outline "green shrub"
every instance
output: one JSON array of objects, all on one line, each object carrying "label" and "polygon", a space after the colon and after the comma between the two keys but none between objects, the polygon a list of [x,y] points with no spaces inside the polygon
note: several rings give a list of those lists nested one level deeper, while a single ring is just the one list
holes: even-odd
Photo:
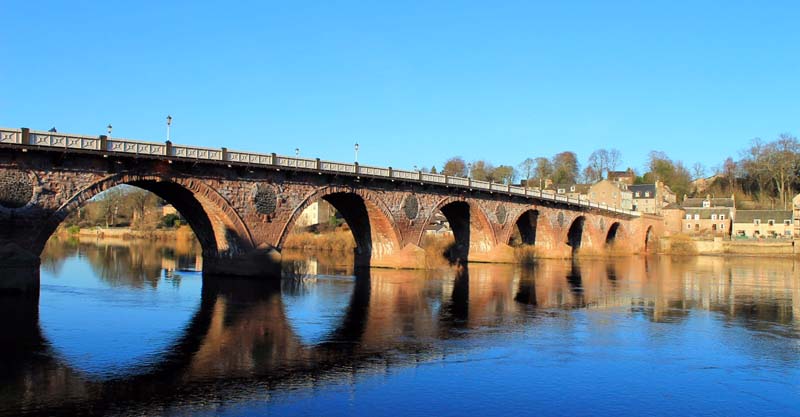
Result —
[{"label": "green shrub", "polygon": [[180,216],[174,213],[170,213],[162,217],[162,218],[161,222],[163,226],[168,228],[175,227],[179,227],[181,223],[180,222]]},{"label": "green shrub", "polygon": [[67,228],[67,232],[70,234],[78,234],[80,231],[80,226],[76,225],[72,225],[68,227]]}]

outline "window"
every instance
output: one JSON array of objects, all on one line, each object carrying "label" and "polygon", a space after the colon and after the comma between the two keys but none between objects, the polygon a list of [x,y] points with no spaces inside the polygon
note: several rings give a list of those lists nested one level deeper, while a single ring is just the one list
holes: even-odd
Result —
[{"label": "window", "polygon": [[719,220],[725,220],[725,214],[720,214],[719,216]]},{"label": "window", "polygon": [[774,219],[769,219],[768,221],[768,225],[771,226],[773,226],[775,222]]},{"label": "window", "polygon": [[687,229],[691,230],[692,228],[692,224],[687,224]]},{"label": "window", "polygon": [[695,220],[699,220],[700,219],[700,215],[698,214],[694,214],[694,218]]},{"label": "window", "polygon": [[646,192],[645,193],[645,197],[648,198],[650,197],[650,192],[648,191]]},{"label": "window", "polygon": [[724,230],[725,228],[725,227],[724,223],[720,223],[719,226],[719,230]]},{"label": "window", "polygon": [[791,220],[784,220],[784,225],[789,226],[791,225]]},{"label": "window", "polygon": [[639,198],[640,196],[640,192],[635,192],[635,197]]},{"label": "window", "polygon": [[692,216],[691,214],[686,214],[685,217],[687,220],[691,220]]},{"label": "window", "polygon": [[564,194],[566,190],[562,188],[558,188],[560,189],[557,189],[557,193],[562,194]]},{"label": "window", "polygon": [[787,230],[783,233],[787,236],[791,236],[792,234],[793,233],[789,230]]},{"label": "window", "polygon": [[571,186],[570,189],[571,192],[574,192],[575,190],[575,186]]},{"label": "window", "polygon": [[702,205],[705,209],[706,208],[710,207],[710,201],[706,200],[704,201],[703,201]]},{"label": "window", "polygon": [[760,219],[754,219],[753,222],[754,225],[760,225],[761,223]]},{"label": "window", "polygon": [[711,214],[711,220],[715,220],[717,219],[717,215],[715,214]]}]

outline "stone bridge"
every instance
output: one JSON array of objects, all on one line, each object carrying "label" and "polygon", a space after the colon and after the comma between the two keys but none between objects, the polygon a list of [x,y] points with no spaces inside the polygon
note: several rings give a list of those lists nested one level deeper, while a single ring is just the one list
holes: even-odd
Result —
[{"label": "stone bridge", "polygon": [[254,276],[273,275],[279,271],[280,250],[303,209],[320,200],[329,201],[342,215],[352,231],[356,243],[355,256],[356,265],[397,268],[413,268],[425,265],[423,245],[425,227],[439,210],[449,220],[456,241],[449,253],[453,262],[513,262],[512,235],[524,244],[536,246],[540,255],[567,258],[579,249],[600,251],[612,242],[631,252],[647,252],[663,228],[661,219],[591,202],[510,185],[485,182],[465,178],[302,158],[234,151],[223,148],[203,148],[133,140],[17,129],[0,128],[0,264],[9,267],[37,266],[43,246],[62,221],[86,201],[117,185],[126,184],[149,190],[173,205],[188,221],[203,247],[204,271],[212,274]]}]

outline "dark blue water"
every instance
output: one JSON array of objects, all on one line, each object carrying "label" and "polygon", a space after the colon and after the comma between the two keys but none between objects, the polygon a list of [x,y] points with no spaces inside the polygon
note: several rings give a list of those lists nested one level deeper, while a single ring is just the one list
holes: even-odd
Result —
[{"label": "dark blue water", "polygon": [[286,276],[281,285],[206,277],[192,269],[198,264],[192,251],[151,244],[50,244],[41,273],[40,299],[4,298],[1,312],[8,318],[0,352],[0,414],[271,415],[439,415],[800,415],[800,265],[792,260],[749,258],[624,258],[612,260],[542,261],[533,268],[475,264],[464,270],[412,271],[374,270],[356,275],[347,265],[335,265],[340,256],[308,262],[309,255],[286,256]]}]

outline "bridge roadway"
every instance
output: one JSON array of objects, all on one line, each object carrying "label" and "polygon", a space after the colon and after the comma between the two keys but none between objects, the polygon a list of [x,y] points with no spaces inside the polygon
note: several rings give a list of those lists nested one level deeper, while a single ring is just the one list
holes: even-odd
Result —
[{"label": "bridge roadway", "polygon": [[[612,242],[630,252],[647,252],[664,227],[660,218],[587,201],[526,188],[458,177],[312,159],[178,145],[168,142],[146,142],[100,136],[88,136],[0,127],[0,265],[7,267],[36,267],[46,241],[67,216],[92,197],[115,186],[127,183],[153,192],[177,208],[192,227],[203,248],[204,271],[219,275],[262,276],[279,274],[280,251],[287,236],[305,208],[324,198],[344,216],[356,241],[355,260],[358,265],[397,268],[413,268],[426,266],[425,253],[421,248],[426,227],[438,211],[446,217],[454,233],[455,245],[448,253],[453,262],[514,262],[510,241],[515,235],[547,257],[569,257],[579,249],[598,252]],[[0,287],[27,288],[33,283],[8,279]]]}]

